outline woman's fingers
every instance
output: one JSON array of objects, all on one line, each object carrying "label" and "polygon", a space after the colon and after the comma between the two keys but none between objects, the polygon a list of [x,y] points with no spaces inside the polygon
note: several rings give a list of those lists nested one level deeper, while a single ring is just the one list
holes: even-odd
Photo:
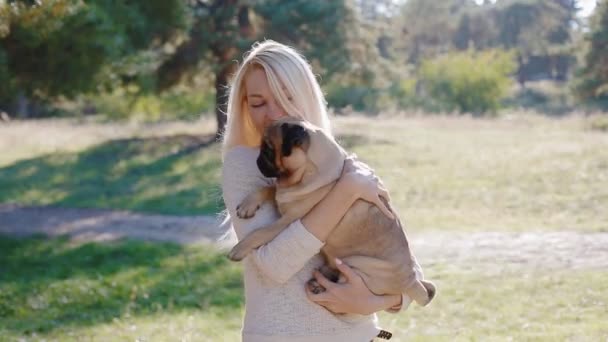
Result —
[{"label": "woman's fingers", "polygon": [[336,266],[341,273],[345,278],[345,282],[350,282],[354,280],[358,275],[355,272],[351,267],[340,260],[340,259],[336,258],[335,261]]},{"label": "woman's fingers", "polygon": [[314,293],[310,290],[309,286],[305,286],[306,296],[307,294],[308,299],[316,303],[322,303],[327,302],[328,298],[327,297],[327,293],[325,292],[318,293]]},{"label": "woman's fingers", "polygon": [[332,288],[336,286],[337,285],[328,279],[322,274],[318,271],[316,269],[313,273],[314,278],[316,279],[318,283],[322,286],[328,291],[332,289]]}]

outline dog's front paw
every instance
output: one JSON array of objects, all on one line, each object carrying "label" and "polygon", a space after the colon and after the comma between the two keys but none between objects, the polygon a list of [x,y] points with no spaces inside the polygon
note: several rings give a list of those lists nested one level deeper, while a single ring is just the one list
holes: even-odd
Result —
[{"label": "dog's front paw", "polygon": [[239,243],[235,246],[232,249],[228,254],[228,258],[233,261],[237,261],[237,262],[242,260],[249,254],[250,250],[244,246],[245,245]]},{"label": "dog's front paw", "polygon": [[237,216],[242,219],[247,219],[253,217],[258,209],[260,208],[260,203],[257,201],[248,197],[236,208]]},{"label": "dog's front paw", "polygon": [[314,294],[318,294],[324,292],[325,292],[326,289],[321,285],[318,282],[315,278],[308,280],[307,285],[308,289]]}]

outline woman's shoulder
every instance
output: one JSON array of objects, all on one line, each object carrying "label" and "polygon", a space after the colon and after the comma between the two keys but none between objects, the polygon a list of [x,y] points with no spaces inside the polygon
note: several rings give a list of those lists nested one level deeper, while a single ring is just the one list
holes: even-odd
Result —
[{"label": "woman's shoulder", "polygon": [[229,178],[234,180],[235,178],[240,180],[251,179],[263,180],[265,183],[270,181],[264,177],[259,170],[256,162],[259,152],[259,148],[243,146],[239,145],[231,148],[225,152],[223,159],[223,164],[222,171],[224,179]]},{"label": "woman's shoulder", "polygon": [[256,165],[255,162],[259,153],[259,148],[245,146],[241,145],[237,145],[229,149],[224,153],[223,162],[224,166],[233,166],[240,165],[247,166]]}]

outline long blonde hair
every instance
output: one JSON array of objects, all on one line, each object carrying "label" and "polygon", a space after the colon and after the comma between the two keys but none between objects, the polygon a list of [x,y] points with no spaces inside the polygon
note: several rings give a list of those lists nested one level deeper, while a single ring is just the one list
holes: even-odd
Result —
[{"label": "long blonde hair", "polygon": [[308,62],[295,49],[271,40],[254,43],[251,50],[246,54],[242,64],[233,79],[229,95],[227,110],[227,123],[223,141],[223,155],[232,147],[240,145],[252,147],[259,146],[261,142],[261,133],[256,130],[249,113],[246,103],[245,79],[250,69],[259,67],[264,70],[271,90],[276,100],[289,115],[303,119],[325,130],[329,133],[331,129],[324,96]]}]

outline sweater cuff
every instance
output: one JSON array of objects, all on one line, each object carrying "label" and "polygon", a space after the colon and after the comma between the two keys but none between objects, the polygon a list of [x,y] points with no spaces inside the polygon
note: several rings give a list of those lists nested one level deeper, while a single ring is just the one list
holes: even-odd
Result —
[{"label": "sweater cuff", "polygon": [[322,247],[323,247],[324,243],[307,230],[302,223],[300,219],[296,221],[294,221],[290,227],[291,232],[294,236],[294,241],[298,243],[301,250],[314,251],[313,255],[319,252]]},{"label": "sweater cuff", "polygon": [[260,270],[270,278],[279,283],[285,283],[307,263],[314,255],[318,254],[324,243],[311,234],[302,224],[299,219],[290,224],[287,229],[280,234],[267,244],[260,247],[253,255]]}]

